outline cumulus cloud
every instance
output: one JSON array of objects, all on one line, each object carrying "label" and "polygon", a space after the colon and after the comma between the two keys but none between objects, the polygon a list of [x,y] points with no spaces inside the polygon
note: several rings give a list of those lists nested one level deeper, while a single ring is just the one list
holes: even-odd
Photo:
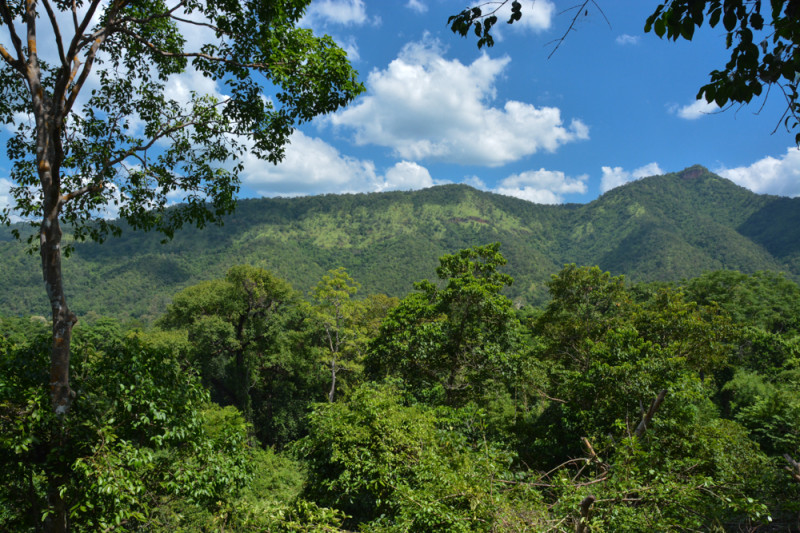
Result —
[{"label": "cumulus cloud", "polygon": [[635,36],[627,34],[620,34],[616,39],[616,43],[620,45],[637,45],[640,40],[640,36]]},{"label": "cumulus cloud", "polygon": [[777,158],[768,156],[746,167],[726,168],[717,169],[716,173],[732,181],[757,193],[771,194],[794,197],[800,196],[800,151],[795,147],[789,147],[784,155]]},{"label": "cumulus cloud", "polygon": [[428,8],[427,4],[421,0],[408,0],[406,7],[418,13],[423,13],[427,12]]},{"label": "cumulus cloud", "polygon": [[627,171],[620,167],[602,166],[601,192],[604,193],[623,184],[645,177],[663,174],[663,171],[657,163],[653,162],[638,168],[632,171]]},{"label": "cumulus cloud", "polygon": [[543,169],[528,171],[510,176],[501,181],[499,185],[493,192],[526,200],[536,203],[547,204],[559,204],[564,202],[563,195],[573,193],[585,193],[587,189],[586,183],[589,175],[582,175],[576,178],[570,178],[560,171],[551,171]]},{"label": "cumulus cloud", "polygon": [[435,184],[426,168],[414,162],[400,161],[381,175],[372,161],[358,159],[341,154],[337,149],[320,139],[311,137],[298,130],[292,134],[283,161],[278,165],[273,165],[248,154],[244,159],[243,183],[263,196],[296,196],[309,194],[371,192],[394,190],[408,190],[429,187]]},{"label": "cumulus cloud", "polygon": [[363,0],[315,0],[309,7],[304,17],[303,23],[315,27],[330,25],[357,26],[363,25],[370,22]]},{"label": "cumulus cloud", "polygon": [[695,120],[709,114],[719,111],[720,108],[714,103],[709,103],[703,99],[699,99],[688,105],[681,107],[674,107],[673,110],[679,117],[688,120]]},{"label": "cumulus cloud", "polygon": [[430,187],[435,185],[427,169],[413,162],[401,161],[395,165],[386,172],[384,182],[376,189],[380,191],[393,190],[412,190]]},{"label": "cumulus cloud", "polygon": [[541,151],[553,152],[563,144],[588,137],[588,126],[575,118],[566,126],[559,109],[554,107],[536,107],[527,103],[511,100],[498,107],[491,106],[491,101],[495,96],[495,81],[511,59],[507,57],[494,59],[484,54],[467,66],[456,60],[447,60],[438,41],[426,38],[421,42],[408,44],[386,69],[372,71],[367,80],[368,94],[356,103],[328,119],[335,127],[353,129],[355,142],[360,145],[373,144],[391,148],[398,157],[411,160],[432,160],[452,163],[499,166]]}]

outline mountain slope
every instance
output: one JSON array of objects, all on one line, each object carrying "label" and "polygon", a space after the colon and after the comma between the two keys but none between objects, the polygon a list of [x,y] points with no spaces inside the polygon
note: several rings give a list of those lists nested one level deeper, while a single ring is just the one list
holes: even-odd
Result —
[{"label": "mountain slope", "polygon": [[[330,269],[343,265],[363,286],[362,293],[381,292],[400,296],[411,290],[413,281],[432,276],[439,256],[472,245],[501,241],[515,282],[508,293],[519,302],[539,303],[546,298],[546,281],[566,263],[593,264],[638,280],[672,280],[699,275],[705,270],[726,268],[752,272],[758,270],[783,270],[796,279],[800,276],[800,207],[799,200],[756,195],[698,166],[681,172],[648,178],[619,187],[586,205],[546,206],[476,190],[463,185],[446,185],[419,191],[277,199],[243,200],[222,227],[182,230],[172,242],[162,245],[158,235],[128,232],[101,245],[80,243],[65,264],[65,278],[72,307],[79,315],[92,311],[148,321],[159,315],[177,290],[198,281],[221,276],[234,264],[248,263],[272,270],[306,292]],[[0,309],[7,314],[47,314],[37,257],[23,255],[24,245],[11,241],[6,230],[0,234]]]}]

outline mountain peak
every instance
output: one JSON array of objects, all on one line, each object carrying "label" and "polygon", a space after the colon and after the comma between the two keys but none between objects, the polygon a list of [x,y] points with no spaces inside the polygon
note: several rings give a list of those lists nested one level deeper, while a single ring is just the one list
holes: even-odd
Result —
[{"label": "mountain peak", "polygon": [[681,179],[688,180],[693,180],[708,176],[707,175],[711,173],[707,168],[701,165],[694,165],[689,167],[678,173],[678,175]]}]

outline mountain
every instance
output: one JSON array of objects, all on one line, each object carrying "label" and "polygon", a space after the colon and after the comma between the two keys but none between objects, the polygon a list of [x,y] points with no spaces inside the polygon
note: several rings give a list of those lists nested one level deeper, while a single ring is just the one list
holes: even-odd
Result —
[{"label": "mountain", "polygon": [[[791,279],[800,280],[800,199],[757,195],[696,165],[681,172],[646,178],[609,191],[591,203],[549,206],[480,191],[464,185],[443,185],[419,191],[242,200],[221,227],[185,228],[168,244],[160,244],[160,235],[123,231],[123,236],[101,244],[77,243],[73,254],[64,263],[68,299],[78,315],[94,312],[149,321],[162,313],[174,292],[202,280],[221,277],[232,265],[246,263],[268,268],[306,293],[328,269],[343,266],[363,285],[362,294],[381,292],[400,296],[412,289],[412,281],[433,277],[439,256],[465,247],[499,241],[509,262],[507,271],[516,279],[508,294],[519,303],[539,303],[547,299],[546,281],[566,263],[598,266],[615,274],[624,273],[634,281],[677,280],[717,269],[784,271]],[[13,240],[8,229],[0,231],[0,314],[48,314],[37,256],[25,255],[25,245]]]}]

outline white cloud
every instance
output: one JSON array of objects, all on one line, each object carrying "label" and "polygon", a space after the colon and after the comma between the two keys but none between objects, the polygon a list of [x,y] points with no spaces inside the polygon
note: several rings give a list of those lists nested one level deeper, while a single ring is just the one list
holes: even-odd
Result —
[{"label": "white cloud", "polygon": [[484,190],[488,189],[485,183],[482,179],[477,176],[468,176],[463,179],[462,183],[469,185],[477,189]]},{"label": "white cloud", "polygon": [[714,113],[720,109],[715,103],[709,103],[703,99],[699,99],[688,105],[679,108],[673,107],[674,112],[681,118],[688,120],[694,120],[706,115]]},{"label": "white cloud", "polygon": [[335,126],[352,128],[355,132],[354,141],[360,145],[373,144],[391,148],[398,157],[411,160],[426,159],[454,163],[499,166],[541,151],[552,152],[565,143],[588,138],[588,127],[576,118],[565,126],[559,109],[554,107],[536,107],[527,103],[510,100],[501,107],[493,107],[490,102],[496,95],[494,83],[510,60],[507,56],[494,60],[484,53],[469,65],[443,58],[440,42],[426,38],[421,43],[409,43],[386,69],[372,71],[367,79],[368,94],[352,106],[326,119]]},{"label": "white cloud", "polygon": [[[9,180],[4,178],[0,178],[0,212],[7,208],[11,207],[13,203],[10,191],[10,189],[14,184]],[[18,221],[18,217],[12,214],[11,217],[14,222]]]},{"label": "white cloud", "polygon": [[627,34],[620,34],[616,39],[616,43],[620,45],[637,45],[640,40],[640,36],[635,36]]},{"label": "white cloud", "polygon": [[[517,21],[512,24],[512,29],[539,32],[550,29],[553,19],[556,14],[556,6],[551,0],[520,0],[522,17]],[[500,30],[504,27],[511,16],[511,2],[507,2],[496,11],[498,19],[498,25],[493,28],[493,31],[497,37]],[[491,12],[491,6],[483,7],[483,13],[487,14]],[[476,2],[472,5],[480,5],[485,2]],[[503,25],[499,25],[502,21]]]},{"label": "white cloud", "polygon": [[302,25],[309,25],[313,27],[324,26],[331,24],[346,26],[358,26],[366,24],[370,22],[363,0],[315,0],[309,7],[303,19]]},{"label": "white cloud", "polygon": [[346,52],[349,61],[353,62],[357,62],[360,58],[359,49],[356,40],[354,36],[349,36],[343,39],[337,40],[337,44]]},{"label": "white cloud", "polygon": [[645,177],[663,174],[663,171],[657,163],[653,162],[629,172],[620,167],[616,167],[602,166],[601,192],[604,193],[626,183],[640,179]]},{"label": "white cloud", "polygon": [[563,203],[563,198],[552,191],[530,187],[525,187],[521,189],[508,189],[500,187],[492,191],[498,194],[515,197],[535,203],[542,204],[558,204]]},{"label": "white cloud", "polygon": [[427,12],[428,8],[427,4],[426,4],[421,0],[408,0],[406,7],[421,14]]},{"label": "white cloud", "polygon": [[243,183],[263,196],[294,196],[310,194],[334,193],[373,192],[392,190],[408,190],[429,187],[435,184],[426,168],[416,163],[408,161],[398,162],[381,176],[372,161],[353,158],[342,154],[332,146],[318,138],[312,138],[297,130],[292,135],[283,161],[277,166],[263,161],[247,153],[244,159]]},{"label": "white cloud", "polygon": [[563,195],[573,193],[585,193],[587,189],[586,184],[589,175],[582,175],[576,178],[570,178],[560,171],[550,171],[543,168],[535,171],[528,171],[510,176],[502,180],[494,192],[527,200],[532,202],[546,204],[558,204],[564,202]]},{"label": "white cloud", "polygon": [[379,191],[392,190],[411,190],[432,187],[434,183],[427,169],[413,162],[401,161],[386,172],[384,183],[378,189]]},{"label": "white cloud", "polygon": [[216,81],[210,78],[205,76],[193,67],[190,66],[182,73],[170,76],[165,86],[164,93],[165,98],[174,100],[179,103],[182,107],[186,107],[191,100],[193,92],[202,95],[210,95],[219,100],[226,99],[221,93],[218,85]]},{"label": "white cloud", "polygon": [[757,193],[771,194],[794,197],[800,196],[800,151],[795,147],[789,147],[785,154],[777,158],[768,156],[746,167],[739,167],[728,169],[723,167],[715,172],[739,185],[747,188]]}]

